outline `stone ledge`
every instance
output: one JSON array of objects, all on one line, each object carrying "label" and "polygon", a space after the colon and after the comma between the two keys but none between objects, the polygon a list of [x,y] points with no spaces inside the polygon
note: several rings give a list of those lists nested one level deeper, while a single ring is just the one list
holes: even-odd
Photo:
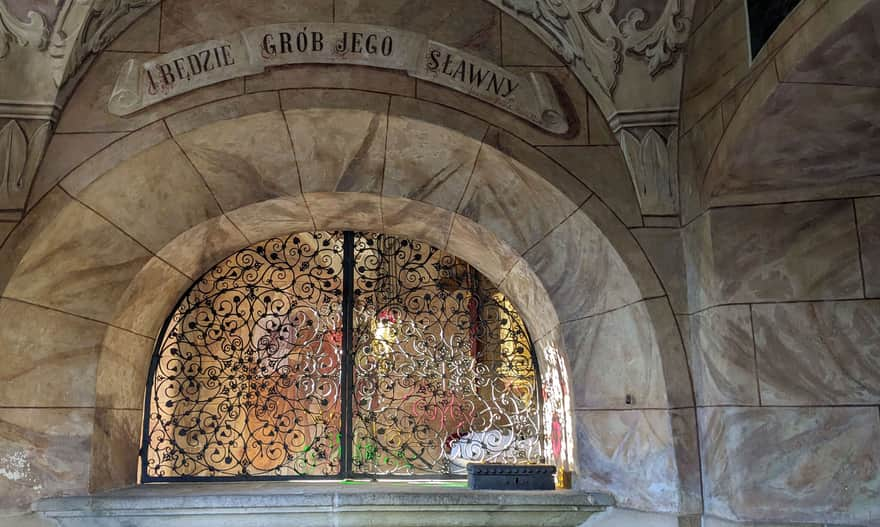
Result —
[{"label": "stone ledge", "polygon": [[206,526],[267,527],[295,525],[299,527],[325,526],[346,527],[472,527],[492,526],[507,527],[576,527],[593,515],[614,504],[609,496],[571,491],[476,491],[439,484],[387,483],[360,484],[267,482],[250,483],[155,484],[129,488],[92,496],[44,499],[34,504],[34,510],[44,517],[54,520],[63,527],[107,526],[148,527]]}]

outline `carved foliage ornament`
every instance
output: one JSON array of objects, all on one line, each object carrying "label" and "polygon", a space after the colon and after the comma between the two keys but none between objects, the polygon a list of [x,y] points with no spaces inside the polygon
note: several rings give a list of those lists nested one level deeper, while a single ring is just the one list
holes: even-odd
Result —
[{"label": "carved foliage ornament", "polygon": [[53,68],[56,85],[60,86],[66,80],[75,74],[91,55],[96,54],[117,37],[120,32],[142,13],[157,4],[160,0],[96,0],[92,2],[80,0],[67,0],[60,13],[51,38],[51,47],[49,52],[54,62]]},{"label": "carved foliage ornament", "polygon": [[28,11],[28,21],[21,20],[12,14],[10,8],[6,5],[5,0],[0,0],[0,58],[4,58],[8,55],[11,43],[23,47],[32,46],[41,51],[47,50],[49,39],[49,30],[45,16],[35,11]]},{"label": "carved foliage ornament", "polygon": [[157,4],[160,0],[53,0],[54,8],[45,14],[35,11],[28,11],[27,20],[20,20],[7,5],[8,0],[0,0],[0,60],[8,55],[12,45],[31,48],[41,52],[47,52],[52,62],[53,77],[58,87],[76,73],[89,57],[104,48],[131,22],[144,11]]},{"label": "carved foliage ornament", "polygon": [[[667,0],[664,9],[653,24],[646,27],[648,16],[643,8],[632,8],[619,20],[614,17],[617,0],[499,0],[502,6],[520,17],[528,17],[553,44],[556,52],[571,65],[581,62],[604,91],[610,96],[614,93],[625,55],[629,53],[646,61],[651,76],[657,76],[667,67],[673,65],[689,34],[694,0]],[[646,0],[652,2],[665,0]]]}]

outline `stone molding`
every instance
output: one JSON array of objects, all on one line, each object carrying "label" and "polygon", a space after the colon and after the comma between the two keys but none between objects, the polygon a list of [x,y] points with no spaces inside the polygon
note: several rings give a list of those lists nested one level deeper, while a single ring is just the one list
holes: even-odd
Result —
[{"label": "stone molding", "polygon": [[52,102],[20,102],[0,99],[0,119],[30,119],[47,120],[56,123],[60,115],[61,109],[58,105]]}]

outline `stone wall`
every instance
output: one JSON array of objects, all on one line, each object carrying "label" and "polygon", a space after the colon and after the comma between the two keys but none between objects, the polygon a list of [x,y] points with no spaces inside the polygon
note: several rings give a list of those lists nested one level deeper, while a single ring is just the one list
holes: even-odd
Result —
[{"label": "stone wall", "polygon": [[880,515],[880,364],[874,351],[880,342],[880,304],[868,292],[862,267],[872,261],[871,221],[864,212],[865,200],[836,200],[802,203],[713,209],[696,218],[683,232],[688,276],[693,278],[688,313],[680,317],[685,332],[698,406],[703,488],[706,513],[734,520],[822,521],[847,524],[868,524]]},{"label": "stone wall", "polygon": [[[594,520],[596,525],[697,525],[727,525],[727,520],[872,525],[880,515],[880,364],[874,351],[880,334],[880,199],[857,170],[836,160],[827,173],[794,163],[800,150],[772,162],[773,143],[751,153],[755,138],[798,136],[781,127],[801,103],[787,80],[808,81],[821,69],[800,66],[822,57],[810,51],[871,0],[804,0],[750,65],[742,0],[699,0],[684,74],[680,131],[681,218],[643,216],[622,152],[593,100],[563,63],[528,31],[488,3],[368,0],[325,2],[256,2],[168,0],[142,17],[95,61],[70,98],[35,179],[22,220],[0,214],[0,347],[6,368],[0,386],[0,515],[21,513],[38,497],[84,493],[135,483],[146,374],[156,335],[183,291],[206,269],[236,249],[281,233],[328,228],[375,230],[422,239],[466,259],[510,294],[539,344],[565,352],[576,434],[576,487],[612,493],[623,508],[669,514],[662,517],[618,510]],[[577,121],[569,136],[550,135],[488,104],[398,73],[361,67],[301,66],[277,69],[192,92],[122,119],[106,112],[106,104],[121,63],[278,19],[374,23],[409,29],[521,72],[538,70],[552,74]],[[773,127],[754,129],[769,108]],[[821,180],[841,172],[843,187]]]},{"label": "stone wall", "polygon": [[[870,119],[871,109],[848,111],[852,90],[819,85],[830,80],[830,54],[857,67],[860,47],[873,39],[858,31],[834,32],[853,14],[872,7],[865,2],[803,1],[750,65],[743,2],[722,0],[698,6],[697,25],[689,47],[682,102],[681,171],[685,225],[681,232],[684,263],[679,288],[688,290],[676,307],[685,338],[697,402],[703,495],[706,514],[731,520],[825,522],[832,524],[875,525],[880,515],[880,366],[875,350],[880,340],[880,312],[870,270],[876,263],[875,198],[849,198],[873,193],[870,179],[853,180],[851,174],[874,169],[870,158],[852,155],[852,145],[869,137],[872,125],[847,119]],[[836,101],[824,118],[811,121],[828,99]],[[817,93],[827,89],[822,101],[791,95]],[[855,125],[863,132],[850,134],[844,130]]]}]

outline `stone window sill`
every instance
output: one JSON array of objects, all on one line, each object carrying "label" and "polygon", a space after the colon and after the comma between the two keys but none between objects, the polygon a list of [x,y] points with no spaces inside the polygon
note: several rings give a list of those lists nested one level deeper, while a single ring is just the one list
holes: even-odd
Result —
[{"label": "stone window sill", "polygon": [[574,491],[476,491],[442,484],[388,483],[316,483],[255,482],[251,483],[196,483],[154,484],[128,488],[92,496],[43,499],[34,505],[34,511],[64,527],[98,527],[123,525],[137,527],[161,525],[165,527],[187,526],[198,527],[233,525],[237,527],[311,526],[475,527],[479,526],[530,527],[574,527],[582,524],[590,516],[614,504],[608,496]]}]

